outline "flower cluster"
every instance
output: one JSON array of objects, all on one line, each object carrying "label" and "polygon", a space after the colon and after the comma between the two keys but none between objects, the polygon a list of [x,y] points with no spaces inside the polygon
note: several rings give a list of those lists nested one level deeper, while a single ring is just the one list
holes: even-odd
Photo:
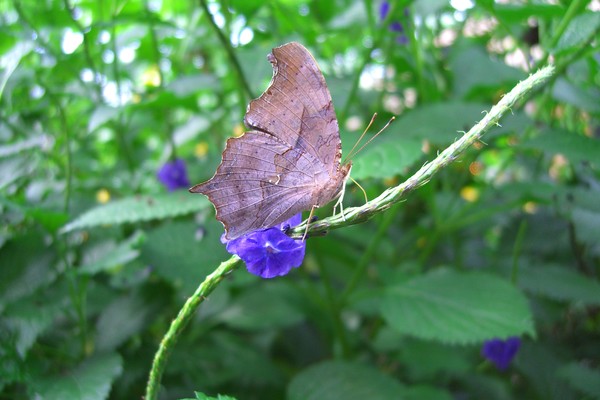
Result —
[{"label": "flower cluster", "polygon": [[161,167],[157,173],[158,180],[166,187],[168,191],[173,191],[182,188],[188,188],[190,185],[188,178],[184,160],[180,159],[175,159],[177,160],[167,162]]},{"label": "flower cluster", "polygon": [[498,370],[505,371],[520,348],[521,341],[519,337],[511,337],[505,340],[497,339],[493,339],[485,342],[482,348],[481,352],[484,357],[493,363],[494,363]]},{"label": "flower cluster", "polygon": [[[408,38],[404,31],[404,27],[401,22],[397,21],[392,21],[388,28],[390,31],[398,33],[398,35],[395,40],[400,44],[404,45],[408,43]],[[387,1],[383,1],[380,6],[379,11],[379,16],[381,21],[384,21],[388,14],[390,10],[390,3]],[[407,8],[405,8],[404,13],[405,17],[408,17],[409,13]]]},{"label": "flower cluster", "polygon": [[261,229],[232,240],[226,240],[223,234],[221,240],[226,246],[227,251],[240,257],[246,264],[248,271],[263,278],[273,278],[279,276],[286,275],[292,268],[299,267],[302,263],[305,254],[306,242],[302,240],[295,240],[283,233],[291,227],[297,225],[301,222],[301,212],[278,226],[266,229]]}]

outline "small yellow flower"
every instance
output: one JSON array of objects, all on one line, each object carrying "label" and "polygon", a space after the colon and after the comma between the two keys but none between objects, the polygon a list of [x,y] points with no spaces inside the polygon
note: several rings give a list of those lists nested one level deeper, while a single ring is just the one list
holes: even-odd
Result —
[{"label": "small yellow flower", "polygon": [[143,72],[141,77],[143,85],[149,87],[158,87],[161,83],[159,70],[157,65],[151,65],[147,70]]},{"label": "small yellow flower", "polygon": [[537,211],[538,205],[537,207],[537,203],[531,201],[527,201],[522,207],[525,212],[529,214],[533,214]]},{"label": "small yellow flower", "polygon": [[96,199],[99,203],[103,204],[107,203],[110,199],[110,195],[109,191],[105,189],[100,189],[96,194]]},{"label": "small yellow flower", "polygon": [[201,158],[205,157],[208,152],[209,146],[207,142],[201,141],[195,145],[194,152],[196,157]]},{"label": "small yellow flower", "polygon": [[475,202],[479,197],[479,190],[471,186],[466,186],[461,189],[460,194],[463,199],[468,202]]}]

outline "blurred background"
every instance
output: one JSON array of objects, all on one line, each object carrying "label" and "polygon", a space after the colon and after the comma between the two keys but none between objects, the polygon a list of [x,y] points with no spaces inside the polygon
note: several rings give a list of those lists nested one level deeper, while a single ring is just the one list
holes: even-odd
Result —
[{"label": "blurred background", "polygon": [[[375,113],[379,114],[367,138],[394,116],[398,119],[354,159],[352,174],[372,199],[387,188],[399,184],[467,131],[510,89],[540,67],[554,62],[558,74],[510,113],[474,147],[402,202],[368,222],[308,240],[304,264],[283,277],[265,281],[240,268],[225,280],[203,304],[173,350],[163,380],[162,399],[225,394],[241,399],[511,399],[561,399],[600,398],[600,99],[600,1],[468,1],[146,0],[1,0],[0,13],[0,399],[138,399],[142,397],[153,356],[173,317],[206,276],[229,257],[219,239],[224,230],[204,196],[188,194],[187,188],[213,176],[227,138],[244,132],[243,118],[248,102],[265,91],[273,72],[266,57],[273,47],[297,40],[310,50],[324,73],[336,110],[346,154]],[[345,207],[363,205],[364,195],[350,182],[344,202]],[[317,210],[320,217],[331,215],[331,206]]]}]

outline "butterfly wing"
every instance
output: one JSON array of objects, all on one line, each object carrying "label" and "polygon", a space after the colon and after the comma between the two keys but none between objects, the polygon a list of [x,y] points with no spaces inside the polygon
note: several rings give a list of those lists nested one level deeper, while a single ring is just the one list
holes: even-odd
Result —
[{"label": "butterfly wing", "polygon": [[293,42],[274,49],[269,58],[275,72],[270,85],[260,97],[249,104],[245,119],[246,125],[253,129],[240,137],[229,139],[220,164],[214,176],[207,182],[195,186],[189,191],[206,194],[215,207],[217,219],[225,225],[226,239],[234,239],[257,229],[272,227],[283,222],[299,212],[328,203],[339,193],[350,166],[340,169],[341,145],[338,126],[330,95],[323,77],[314,59],[302,45]]},{"label": "butterfly wing", "polygon": [[322,168],[333,176],[339,167],[341,158],[341,144],[338,125],[331,97],[324,78],[315,60],[305,47],[298,43],[292,42],[274,49],[268,57],[273,66],[274,74],[270,85],[262,95],[249,104],[245,118],[246,125],[277,137],[293,148],[299,148],[312,155]]},{"label": "butterfly wing", "polygon": [[213,177],[207,182],[194,186],[190,191],[205,194],[215,206],[217,219],[225,226],[227,239],[233,239],[255,230],[278,225],[298,213],[311,207],[315,177],[320,173],[314,169],[315,161],[311,155],[290,147],[273,136],[259,131],[250,131],[238,138],[228,139],[222,161]]}]

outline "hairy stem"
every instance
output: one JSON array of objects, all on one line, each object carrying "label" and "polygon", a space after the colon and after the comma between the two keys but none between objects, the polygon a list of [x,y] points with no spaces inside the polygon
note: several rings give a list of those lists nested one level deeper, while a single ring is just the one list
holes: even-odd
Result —
[{"label": "hairy stem", "polygon": [[[497,125],[501,117],[508,111],[520,100],[525,99],[527,95],[548,81],[556,73],[553,64],[545,67],[518,84],[507,94],[474,126],[459,139],[443,151],[433,160],[425,164],[414,174],[400,185],[388,189],[376,198],[359,207],[355,207],[346,209],[344,215],[339,214],[311,223],[308,231],[309,235],[322,235],[331,230],[360,223],[370,219],[379,213],[386,210],[406,197],[408,193],[424,185],[438,172],[453,161],[464,151],[474,143],[488,130]],[[289,232],[290,236],[294,238],[301,238],[306,230],[307,221],[305,221]]]},{"label": "hairy stem", "polygon": [[186,302],[175,319],[172,322],[167,332],[163,338],[157,351],[154,358],[146,388],[145,400],[157,400],[161,379],[167,363],[168,358],[180,335],[192,318],[200,305],[206,298],[226,276],[236,269],[239,265],[240,257],[233,256],[229,259],[221,263],[214,272],[207,276],[194,293]]}]

